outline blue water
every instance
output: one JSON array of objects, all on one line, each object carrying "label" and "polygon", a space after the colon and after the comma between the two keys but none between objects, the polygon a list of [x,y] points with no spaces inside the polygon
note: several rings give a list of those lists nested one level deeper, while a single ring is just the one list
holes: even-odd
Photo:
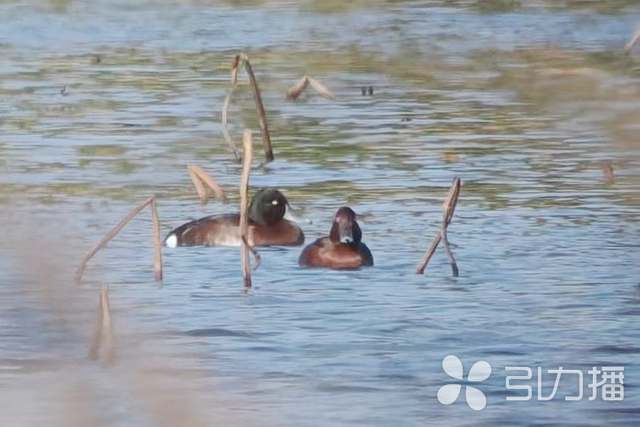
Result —
[{"label": "blue water", "polygon": [[[235,425],[331,426],[494,426],[634,426],[640,423],[640,301],[634,296],[640,279],[638,233],[640,152],[627,122],[614,121],[638,113],[637,68],[612,54],[631,36],[640,14],[635,8],[622,15],[532,7],[501,14],[479,14],[475,9],[438,2],[404,3],[327,13],[289,3],[235,7],[204,2],[63,2],[23,1],[0,4],[0,101],[0,180],[4,244],[0,252],[0,381],[4,405],[1,421],[29,425],[45,420],[54,425],[171,425],[163,410],[184,410],[209,422],[224,411],[224,422]],[[219,113],[226,93],[232,56],[238,50],[248,51],[261,84],[277,160],[252,174],[251,185],[281,187],[300,215],[314,222],[303,226],[308,243],[327,233],[337,207],[348,204],[357,212],[376,267],[348,272],[301,269],[296,264],[301,248],[263,248],[250,295],[243,294],[237,248],[182,248],[165,251],[163,286],[153,283],[150,217],[135,220],[89,264],[82,287],[73,287],[71,277],[80,259],[134,204],[155,193],[164,233],[192,218],[237,210],[237,202],[198,204],[185,167],[199,163],[233,195],[240,176],[221,136]],[[530,101],[549,81],[539,80],[530,89],[487,83],[505,71],[481,60],[496,51],[508,56],[512,67],[543,68],[546,60],[526,60],[521,52],[545,50],[565,53],[598,82],[572,97],[559,87],[546,103]],[[475,386],[486,394],[487,406],[479,412],[469,408],[461,395],[450,407],[437,402],[437,391],[451,380],[441,366],[447,354],[462,359],[465,379],[473,363],[484,359],[494,368],[491,377]],[[454,279],[440,248],[422,277],[413,271],[440,225],[442,201],[454,176],[463,179],[462,194],[448,235],[462,274]],[[112,369],[86,359],[99,287],[109,285],[119,360]],[[624,366],[624,401],[589,400],[590,368]],[[549,395],[554,380],[547,369],[580,369],[585,374],[584,397],[578,403],[563,400],[577,393],[577,379],[564,377],[554,400],[537,401],[537,366],[544,368],[543,395]],[[311,74],[339,94],[334,103],[310,94],[293,104],[284,100],[285,89],[303,74]],[[505,365],[531,367],[532,401],[507,401]],[[241,86],[230,111],[232,132],[237,140],[244,126],[257,127],[249,91]],[[396,56],[420,63],[426,76],[396,74],[385,61]],[[601,163],[613,161],[615,181],[604,181]],[[615,119],[589,120],[595,104]],[[374,97],[361,96],[362,85],[375,85]]]}]

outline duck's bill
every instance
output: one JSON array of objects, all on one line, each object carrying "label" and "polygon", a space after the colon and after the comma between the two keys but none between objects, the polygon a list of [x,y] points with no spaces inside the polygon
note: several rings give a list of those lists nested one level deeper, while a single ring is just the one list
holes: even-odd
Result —
[{"label": "duck's bill", "polygon": [[305,222],[309,224],[313,224],[311,220],[305,218],[301,218],[295,215],[289,205],[287,204],[285,213],[284,218],[285,219],[292,222],[299,223]]},{"label": "duck's bill", "polygon": [[340,231],[340,241],[341,243],[350,244],[354,242],[354,239],[352,231],[349,227],[348,229],[344,229]]}]

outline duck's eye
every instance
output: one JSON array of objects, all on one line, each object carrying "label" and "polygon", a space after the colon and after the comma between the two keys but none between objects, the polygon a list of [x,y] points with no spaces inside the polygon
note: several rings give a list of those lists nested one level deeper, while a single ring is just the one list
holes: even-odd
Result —
[{"label": "duck's eye", "polygon": [[279,204],[278,200],[273,200],[272,202],[272,206],[273,204],[274,206]]}]

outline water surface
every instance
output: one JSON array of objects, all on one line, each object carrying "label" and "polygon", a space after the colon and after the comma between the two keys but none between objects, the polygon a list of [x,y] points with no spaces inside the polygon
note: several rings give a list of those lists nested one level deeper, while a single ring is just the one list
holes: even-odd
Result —
[{"label": "water surface", "polygon": [[[314,426],[319,425],[573,426],[638,425],[639,418],[640,305],[634,294],[640,278],[638,234],[640,148],[636,138],[640,113],[637,56],[624,57],[620,50],[640,20],[638,7],[603,10],[600,2],[588,7],[517,6],[514,2],[491,2],[489,9],[474,2],[377,2],[365,8],[357,2],[217,2],[195,1],[96,2],[23,0],[0,4],[0,200],[5,227],[0,262],[0,382],[3,388],[2,422],[70,425],[209,425],[216,421],[236,425]],[[220,111],[229,83],[231,59],[238,50],[249,54],[261,85],[277,160],[252,174],[252,187],[281,187],[294,207],[314,223],[303,227],[309,243],[327,232],[335,209],[347,203],[359,214],[365,241],[375,256],[375,268],[346,272],[298,269],[299,249],[263,248],[251,295],[242,294],[238,249],[182,248],[166,251],[163,287],[153,283],[150,217],[137,219],[90,263],[82,287],[72,287],[71,276],[81,257],[138,201],[156,195],[164,233],[192,218],[237,210],[238,169],[221,135]],[[521,402],[506,401],[505,366],[544,367],[545,396],[554,382],[545,370],[558,368],[587,370],[595,366],[625,366],[625,399],[621,402],[589,401],[590,388],[579,403],[563,400],[577,391],[571,380],[562,381],[558,396],[547,402]],[[486,360],[494,367],[492,377],[476,386],[487,395],[487,408],[473,412],[461,398],[447,407],[436,401],[437,390],[450,380],[440,365],[449,353],[462,359],[466,375],[475,361]],[[108,284],[116,323],[118,363],[111,368],[85,360],[100,287]],[[448,234],[462,275],[452,279],[446,257],[438,251],[422,277],[412,272],[440,225],[442,201],[454,176],[463,179],[462,195]],[[185,169],[189,164],[200,164],[233,194],[232,203],[199,205]],[[246,126],[259,133],[250,92],[243,72],[230,109],[231,132],[237,140]],[[309,92],[293,103],[283,99],[286,88],[307,73],[337,92],[333,102]],[[361,86],[373,86],[374,96],[361,96]],[[611,162],[613,178],[602,171]]]}]

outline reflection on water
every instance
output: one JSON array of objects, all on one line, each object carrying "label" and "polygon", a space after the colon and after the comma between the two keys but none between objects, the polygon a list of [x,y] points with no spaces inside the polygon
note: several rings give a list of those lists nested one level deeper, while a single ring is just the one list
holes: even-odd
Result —
[{"label": "reflection on water", "polygon": [[[0,419],[5,423],[73,425],[210,425],[215,420],[235,425],[429,425],[637,425],[639,384],[638,227],[640,149],[635,138],[640,111],[637,56],[625,58],[620,50],[640,19],[631,2],[624,14],[608,14],[622,3],[525,7],[514,2],[380,2],[364,7],[358,2],[217,2],[162,0],[136,3],[23,0],[0,4],[0,189],[1,217],[5,224],[0,259],[0,382],[4,386]],[[221,134],[220,110],[229,85],[230,60],[239,49],[249,54],[261,84],[277,160],[252,175],[252,185],[282,187],[294,207],[314,222],[303,227],[309,241],[325,233],[338,205],[349,204],[357,213],[377,267],[353,272],[298,269],[299,249],[264,248],[252,295],[242,296],[238,251],[225,248],[181,248],[165,252],[165,282],[160,289],[152,281],[151,220],[138,218],[91,263],[82,287],[71,287],[72,270],[83,254],[137,202],[155,193],[165,232],[192,218],[238,209],[235,203],[199,205],[185,169],[188,164],[202,164],[226,189],[236,188],[240,176]],[[603,366],[625,366],[625,401],[565,401],[570,385],[551,401],[506,402],[505,366],[581,369]],[[449,407],[436,400],[437,390],[449,380],[440,363],[449,353],[462,359],[465,375],[476,360],[488,360],[494,373],[478,387],[487,395],[487,408],[476,413],[460,399]],[[449,235],[462,275],[452,280],[446,258],[438,251],[423,277],[412,270],[439,227],[441,202],[455,176],[464,181],[460,201]],[[118,364],[111,370],[85,360],[100,286],[109,284],[116,324]],[[230,110],[231,131],[237,140],[245,126],[258,129],[250,91],[243,75]],[[284,100],[285,89],[308,73],[339,95],[333,102],[309,92],[294,103]],[[362,86],[375,88],[372,96],[362,96]],[[544,376],[545,396],[554,379]]]}]

